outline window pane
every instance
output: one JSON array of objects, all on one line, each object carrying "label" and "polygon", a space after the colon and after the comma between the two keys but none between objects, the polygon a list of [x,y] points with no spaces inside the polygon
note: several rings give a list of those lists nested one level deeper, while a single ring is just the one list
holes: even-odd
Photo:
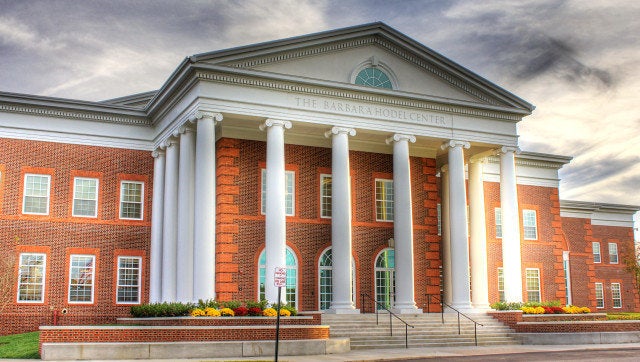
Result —
[{"label": "window pane", "polygon": [[[295,172],[291,171],[285,171],[285,212],[287,216],[293,216],[295,213]],[[261,213],[264,214],[266,213],[266,195],[267,191],[266,182],[266,169],[261,169]]]},{"label": "window pane", "polygon": [[526,269],[526,275],[527,297],[527,302],[540,302],[540,288],[539,269]]},{"label": "window pane", "polygon": [[498,268],[498,287],[499,299],[500,303],[505,301],[504,284],[504,279],[503,268]]},{"label": "window pane", "polygon": [[[286,268],[287,270],[285,291],[285,298],[289,304],[295,307],[297,306],[297,263],[293,253],[287,246],[286,255]],[[259,257],[258,267],[259,279],[259,293],[258,298],[261,300],[266,298],[265,290],[266,272],[266,252],[263,250]]]},{"label": "window pane", "polygon": [[621,296],[621,291],[620,284],[618,283],[612,283],[611,285],[612,299],[613,308],[620,308],[622,307]]},{"label": "window pane", "polygon": [[74,195],[72,216],[86,216],[95,217],[97,208],[98,184],[98,179],[76,178],[74,180]]},{"label": "window pane", "polygon": [[604,308],[604,303],[603,284],[601,283],[595,283],[596,306],[598,308]]},{"label": "window pane", "polygon": [[609,260],[611,264],[617,264],[618,262],[618,257],[617,244],[615,243],[610,243],[608,244],[609,250]]},{"label": "window pane", "polygon": [[524,239],[534,240],[537,239],[537,230],[536,215],[536,211],[532,210],[523,210]]},{"label": "window pane", "polygon": [[379,221],[393,221],[393,180],[375,180],[376,190],[376,219]]},{"label": "window pane", "polygon": [[117,298],[117,302],[122,303],[139,303],[140,287],[139,288],[140,280],[140,258],[136,257],[118,257],[118,277]]},{"label": "window pane", "polygon": [[600,263],[601,261],[600,243],[598,242],[593,242],[592,245],[594,261],[594,263]]},{"label": "window pane", "polygon": [[143,183],[137,182],[123,181],[121,184],[121,195],[120,218],[125,219],[133,219],[142,220],[142,209],[143,187]]},{"label": "window pane", "polygon": [[24,196],[23,205],[23,213],[32,214],[41,214],[45,215],[48,214],[49,195],[50,179],[50,175],[40,175],[26,174],[25,177]]},{"label": "window pane", "polygon": [[91,255],[71,255],[69,295],[69,302],[91,303],[93,300],[93,293],[94,271],[95,264],[94,261],[95,257]]},{"label": "window pane", "polygon": [[332,203],[332,175],[321,175],[320,181],[321,201],[321,217],[331,218],[331,211]]},{"label": "window pane", "polygon": [[45,274],[46,254],[20,254],[20,260],[18,280],[18,302],[44,302],[44,288]]},{"label": "window pane", "polygon": [[496,234],[496,238],[502,238],[502,226],[501,209],[496,207],[495,212]]}]

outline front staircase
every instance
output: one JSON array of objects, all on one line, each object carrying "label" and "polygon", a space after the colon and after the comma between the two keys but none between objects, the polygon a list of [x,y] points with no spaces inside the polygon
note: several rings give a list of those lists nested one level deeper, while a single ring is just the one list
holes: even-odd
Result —
[{"label": "front staircase", "polygon": [[[400,348],[405,348],[405,325],[393,317],[393,336],[390,335],[389,321],[389,314],[385,311],[381,311],[378,316],[380,322],[376,325],[376,314],[323,314],[322,323],[330,326],[330,337],[350,337],[351,349]],[[458,324],[457,313],[444,313],[444,325],[440,313],[427,313],[419,315],[401,315],[402,319],[415,328],[408,328],[408,347],[435,347],[458,346],[475,346],[474,323],[460,316],[460,334],[458,334]],[[477,325],[477,342],[478,346],[497,345],[509,345],[520,344],[517,338],[513,336],[514,331],[485,313],[477,313],[469,316],[482,325]]]}]

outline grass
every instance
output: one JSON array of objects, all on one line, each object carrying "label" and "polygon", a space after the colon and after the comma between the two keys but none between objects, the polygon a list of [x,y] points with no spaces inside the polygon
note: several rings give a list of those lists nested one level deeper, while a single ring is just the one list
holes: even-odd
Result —
[{"label": "grass", "polygon": [[38,352],[39,342],[39,332],[31,332],[27,333],[10,335],[0,337],[0,358],[29,359],[39,359],[40,357]]},{"label": "grass", "polygon": [[622,312],[618,313],[607,313],[607,320],[640,320],[640,313],[632,312]]}]

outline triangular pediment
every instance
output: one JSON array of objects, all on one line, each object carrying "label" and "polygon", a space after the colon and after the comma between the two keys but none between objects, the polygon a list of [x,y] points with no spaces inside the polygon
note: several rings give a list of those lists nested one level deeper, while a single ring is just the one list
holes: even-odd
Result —
[{"label": "triangular pediment", "polygon": [[[531,112],[534,107],[525,101],[382,23],[375,23],[359,26],[208,53],[193,56],[190,60],[199,63],[303,78],[307,81],[314,80],[339,84],[353,84],[358,73],[365,68],[378,69],[387,75],[393,85],[392,91],[402,94],[415,94],[435,99],[473,104],[511,108],[518,111]],[[371,87],[359,86],[364,92]]]}]

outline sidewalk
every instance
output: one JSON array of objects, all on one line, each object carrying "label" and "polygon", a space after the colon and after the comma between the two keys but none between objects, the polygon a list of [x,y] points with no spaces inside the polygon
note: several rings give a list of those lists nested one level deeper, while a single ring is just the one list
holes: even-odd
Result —
[{"label": "sidewalk", "polygon": [[[550,352],[567,351],[623,349],[640,348],[640,343],[626,343],[622,344],[600,344],[578,345],[527,345],[452,347],[419,348],[399,349],[384,349],[356,350],[341,354],[298,356],[279,356],[279,361],[286,362],[344,361],[389,361],[405,359],[421,358],[454,357],[503,354],[538,352]],[[261,357],[209,358],[171,360],[176,362],[185,361],[272,361],[274,356],[263,356]],[[141,360],[119,360],[119,362],[166,362],[170,360]],[[25,362],[38,362],[41,360],[17,360],[3,359],[0,361]],[[94,360],[94,362],[107,362],[100,360]]]}]

